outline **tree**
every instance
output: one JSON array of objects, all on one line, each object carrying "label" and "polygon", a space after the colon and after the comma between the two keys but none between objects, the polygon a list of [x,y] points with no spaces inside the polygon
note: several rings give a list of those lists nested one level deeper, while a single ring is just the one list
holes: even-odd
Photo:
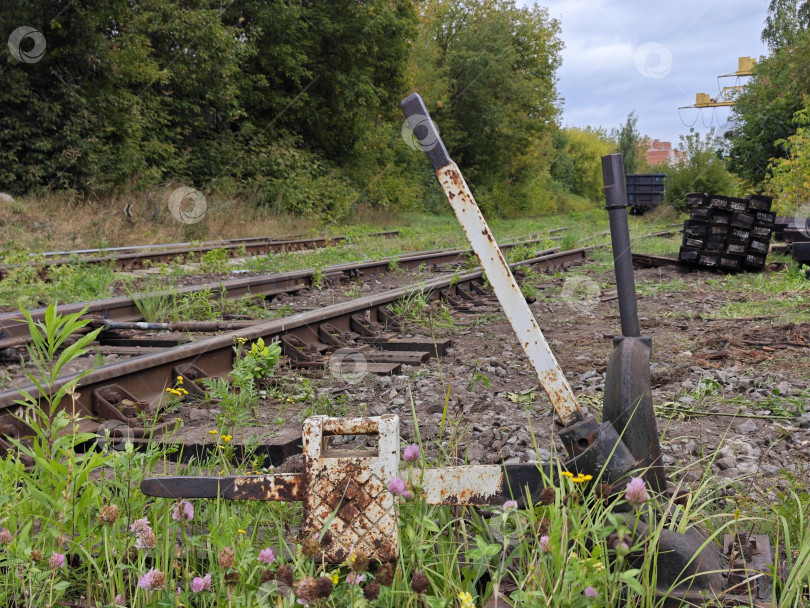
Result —
[{"label": "tree", "polygon": [[722,139],[716,136],[713,127],[703,139],[700,133],[691,128],[689,135],[681,135],[679,147],[682,153],[677,163],[669,169],[665,198],[666,202],[681,210],[685,209],[686,194],[693,192],[704,192],[731,195],[737,194],[740,184],[726,168],[722,153],[723,145]]},{"label": "tree", "polygon": [[560,63],[559,23],[549,17],[547,9],[534,5],[519,8],[513,0],[441,0],[427,4],[422,14],[423,26],[415,47],[415,58],[426,59],[427,63],[412,66],[416,89],[430,92],[426,97],[433,119],[441,126],[443,138],[455,160],[462,166],[469,181],[481,190],[494,191],[496,182],[507,188],[525,179],[534,179],[550,163],[551,139],[560,111],[555,84],[555,72]]},{"label": "tree", "polygon": [[766,44],[772,52],[794,44],[800,31],[810,28],[810,0],[771,0],[761,38],[762,42]]},{"label": "tree", "polygon": [[567,192],[595,201],[601,201],[603,197],[603,178],[601,168],[601,157],[615,152],[615,142],[603,131],[588,128],[584,129],[571,127],[560,130],[555,137],[555,159],[551,167],[551,177],[566,188]]},{"label": "tree", "polygon": [[626,122],[619,131],[617,137],[617,142],[618,152],[623,155],[625,174],[632,174],[638,172],[639,162],[639,153],[638,155],[639,144],[642,138],[636,127],[638,120],[634,110],[628,114]]},{"label": "tree", "polygon": [[803,106],[805,96],[810,95],[810,65],[806,59],[810,54],[810,32],[803,31],[798,34],[795,43],[760,61],[756,66],[755,73],[738,98],[731,115],[732,128],[725,134],[730,143],[729,156],[729,168],[754,188],[759,188],[767,176],[772,159],[786,157],[786,151],[783,144],[797,130],[792,118]]},{"label": "tree", "polygon": [[794,115],[794,122],[798,127],[796,133],[780,144],[784,146],[788,155],[784,158],[775,159],[772,168],[772,173],[766,183],[766,191],[776,198],[774,210],[781,215],[793,214],[810,200],[810,107],[806,107]]}]

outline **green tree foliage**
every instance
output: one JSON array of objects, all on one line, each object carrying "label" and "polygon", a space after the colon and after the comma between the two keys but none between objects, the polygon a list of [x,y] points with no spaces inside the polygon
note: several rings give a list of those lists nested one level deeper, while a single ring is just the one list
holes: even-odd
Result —
[{"label": "green tree foliage", "polygon": [[538,209],[538,192],[533,188],[545,185],[551,157],[551,139],[560,111],[555,86],[555,72],[560,62],[559,24],[549,17],[547,9],[535,5],[520,7],[510,0],[440,0],[427,4],[421,14],[422,23],[413,58],[412,70],[415,88],[423,93],[434,120],[441,126],[442,136],[453,158],[463,169],[468,180],[474,186],[480,205],[506,213]]},{"label": "green tree foliage", "polygon": [[769,6],[764,28],[761,35],[762,42],[766,44],[771,51],[794,45],[800,31],[807,30],[810,25],[810,0],[771,0]]},{"label": "green tree foliage", "polygon": [[593,201],[600,201],[603,197],[603,185],[601,167],[601,157],[615,152],[616,148],[615,142],[603,131],[588,128],[584,129],[569,127],[558,131],[554,137],[555,158],[551,166],[551,177],[569,192]]},{"label": "green tree foliage", "polygon": [[810,33],[803,31],[798,34],[795,44],[785,47],[757,64],[754,75],[737,100],[731,115],[734,126],[726,135],[730,142],[729,159],[729,168],[754,188],[760,187],[768,174],[768,167],[773,158],[784,158],[787,154],[783,143],[797,130],[792,116],[803,107],[805,97],[810,94],[810,64],[807,60],[810,55]]},{"label": "green tree foliage", "polygon": [[634,111],[628,114],[625,124],[616,133],[618,152],[623,155],[624,165],[626,174],[633,174],[638,172],[640,163],[639,156],[639,145],[642,140],[642,138],[636,127],[638,119]]},{"label": "green tree foliage", "polygon": [[692,128],[688,135],[681,135],[679,148],[683,155],[675,166],[668,169],[669,178],[666,184],[665,201],[680,210],[685,209],[686,194],[692,192],[706,192],[734,196],[739,192],[739,182],[726,168],[722,152],[722,139],[716,136],[713,128],[703,137]]},{"label": "green tree foliage", "polygon": [[554,76],[560,60],[559,26],[542,7],[517,5],[514,0],[385,0],[310,2],[282,0],[137,0],[32,0],[5,6],[0,17],[5,37],[22,24],[41,30],[48,46],[40,61],[25,64],[4,51],[0,60],[0,188],[17,194],[44,189],[66,189],[86,198],[147,189],[158,184],[185,184],[205,190],[244,194],[273,209],[334,219],[346,216],[354,205],[405,206],[438,200],[440,192],[422,154],[403,144],[399,101],[413,89],[422,92],[453,154],[476,189],[483,205],[503,213],[557,209],[549,193],[552,141],[560,111]]},{"label": "green tree foliage", "polygon": [[784,158],[775,159],[772,168],[772,172],[766,184],[766,190],[776,198],[775,205],[776,212],[782,215],[793,214],[810,200],[810,128],[810,107],[806,107],[794,115],[794,122],[798,127],[796,133],[784,142],[777,142],[786,148],[788,156]]},{"label": "green tree foliage", "polygon": [[26,64],[6,55],[0,101],[8,111],[3,113],[2,148],[7,151],[0,166],[0,183],[19,193],[38,187],[64,187],[89,192],[103,192],[165,177],[192,178],[196,162],[223,141],[220,133],[237,110],[234,77],[239,43],[219,20],[220,12],[200,2],[178,3],[145,0],[130,7],[126,3],[101,1],[76,4],[41,1],[17,4],[4,21],[11,28],[23,23],[41,29],[47,41],[47,50],[39,62]]},{"label": "green tree foliage", "polygon": [[[267,199],[272,186],[300,175],[320,183],[306,189],[312,197],[335,186],[345,206],[358,195],[342,172],[357,160],[357,147],[369,126],[398,113],[396,101],[405,92],[408,48],[417,21],[411,0],[307,3],[278,1],[236,0],[223,4],[201,0],[144,0],[137,2],[36,0],[3,8],[4,35],[23,24],[42,30],[48,47],[40,61],[26,64],[3,52],[0,97],[4,110],[0,120],[0,188],[19,193],[42,187],[71,188],[86,194],[104,194],[181,179],[199,186],[215,186],[230,179],[255,184]],[[307,202],[293,201],[292,210],[308,211],[323,198]]]}]

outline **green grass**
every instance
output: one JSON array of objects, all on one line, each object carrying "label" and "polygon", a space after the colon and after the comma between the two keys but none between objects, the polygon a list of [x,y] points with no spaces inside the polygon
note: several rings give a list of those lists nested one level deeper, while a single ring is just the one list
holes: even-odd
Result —
[{"label": "green grass", "polygon": [[[196,270],[190,270],[178,264],[158,264],[163,283],[170,286],[174,278],[200,273],[223,273],[233,269],[272,273],[309,268],[324,268],[333,264],[403,255],[411,252],[440,248],[469,248],[468,243],[455,217],[451,214],[437,215],[422,213],[396,215],[386,226],[359,225],[342,228],[338,231],[349,236],[348,241],[331,247],[299,252],[285,252],[247,258],[240,264],[231,264],[226,251],[220,248],[204,253]],[[91,300],[110,296],[116,276],[109,265],[79,265],[51,269],[43,281],[30,267],[14,270],[0,284],[0,306],[30,306],[41,302],[54,301],[65,303]],[[594,234],[608,229],[607,213],[600,209],[563,215],[515,219],[490,219],[490,226],[499,242],[546,233],[550,229],[567,226],[569,230],[556,234],[563,237],[561,241],[546,241],[509,253],[512,260],[523,259],[542,249],[557,246],[568,249],[609,241],[608,235],[594,236]],[[637,235],[661,229],[664,224],[652,222],[646,217],[630,216],[631,234]],[[633,249],[649,253],[660,253],[662,245],[660,239],[642,239]],[[370,237],[367,233],[385,229],[397,229],[401,233],[393,238]],[[27,252],[17,251],[6,256],[4,263],[28,261]],[[142,286],[157,287],[157,281],[151,279],[131,283],[131,291],[146,291]],[[597,260],[605,262],[610,258],[597,253]]]},{"label": "green grass", "polygon": [[805,278],[804,269],[797,263],[789,261],[785,270],[776,272],[742,273],[710,279],[707,283],[723,292],[748,294],[744,301],[731,301],[717,310],[717,317],[732,318],[755,316],[766,316],[785,323],[804,323],[810,321],[810,282]]},{"label": "green grass", "polygon": [[[112,606],[118,594],[132,608],[184,606],[296,607],[308,601],[309,577],[334,579],[327,596],[317,602],[320,607],[371,606],[395,608],[483,606],[497,590],[510,594],[515,608],[601,606],[658,608],[663,604],[654,587],[660,539],[666,529],[681,533],[694,525],[706,529],[710,543],[728,533],[770,531],[775,547],[783,547],[788,560],[785,583],[769,571],[763,575],[774,578],[773,606],[807,606],[810,569],[810,496],[805,479],[795,477],[770,500],[723,500],[711,472],[711,456],[693,465],[699,476],[684,504],[656,497],[630,504],[625,492],[625,480],[615,484],[607,501],[584,482],[561,476],[559,462],[552,463],[543,498],[521,509],[505,504],[483,509],[429,505],[420,496],[426,457],[404,463],[398,475],[412,496],[395,498],[399,551],[387,582],[372,555],[355,554],[341,564],[324,564],[318,559],[320,538],[295,538],[303,522],[300,504],[212,499],[191,501],[193,514],[175,500],[149,498],[138,491],[144,476],[180,473],[157,444],[136,452],[130,443],[87,450],[99,437],[80,431],[78,422],[57,401],[73,398],[74,380],[42,408],[28,399],[30,434],[28,441],[12,443],[36,465],[28,472],[13,452],[0,462],[0,604],[13,607],[76,604]],[[54,308],[43,325],[29,324],[34,338],[34,359],[41,381],[49,380],[91,340],[83,336],[75,346],[59,353],[58,344],[85,323],[77,315],[61,318]],[[210,458],[183,465],[182,475],[225,475],[270,470],[251,452],[237,455],[225,426],[209,438],[218,447]],[[440,458],[430,465],[444,466],[464,456],[465,433],[462,421],[448,420],[449,438],[441,431],[435,445],[422,441],[417,424],[414,437],[422,455],[435,446]],[[311,404],[314,413],[344,413],[344,403],[314,404],[315,389],[306,381],[287,387],[287,401]],[[262,356],[242,370],[254,379],[265,359],[263,345],[237,344],[245,362],[256,352]],[[152,568],[163,575],[153,589],[143,589],[138,582]],[[286,569],[294,582],[292,595],[276,581]],[[210,574],[211,589],[195,593],[191,585]],[[259,551],[270,547],[275,554],[271,564],[259,561]],[[146,522],[154,536],[132,532],[132,524]],[[646,534],[633,533],[642,528],[643,520],[654,522]],[[722,606],[721,602],[707,600],[706,606]],[[376,576],[382,584],[376,590],[372,584]],[[175,514],[190,513],[188,522]],[[72,556],[62,566],[59,556]],[[360,585],[349,582],[362,574]]]},{"label": "green grass", "polygon": [[455,326],[454,320],[447,305],[442,300],[431,300],[425,290],[419,290],[390,304],[391,311],[406,323],[425,328],[446,328]]},{"label": "green grass", "polygon": [[115,273],[112,268],[112,264],[93,264],[89,265],[75,264],[75,265],[51,267],[42,278],[34,267],[22,267],[10,269],[7,276],[0,283],[0,307],[28,307],[50,301],[65,303],[77,302],[110,297],[112,293],[112,286],[115,280]]}]

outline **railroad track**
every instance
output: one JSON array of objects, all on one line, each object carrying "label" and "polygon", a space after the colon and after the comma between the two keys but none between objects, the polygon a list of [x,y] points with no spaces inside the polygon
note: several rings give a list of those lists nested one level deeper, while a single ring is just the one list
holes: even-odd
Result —
[{"label": "railroad track", "polygon": [[[138,427],[137,410],[154,413],[177,377],[182,377],[190,392],[203,393],[196,383],[203,377],[222,377],[232,370],[234,340],[256,341],[260,338],[266,342],[281,341],[292,366],[323,368],[329,364],[329,352],[342,347],[364,348],[370,373],[397,373],[399,365],[419,363],[431,356],[442,355],[449,346],[449,340],[436,341],[425,338],[397,339],[398,320],[389,307],[399,300],[419,294],[432,298],[444,298],[453,306],[474,311],[478,299],[487,298],[482,269],[471,272],[438,278],[271,321],[258,322],[250,326],[98,368],[80,378],[73,408],[77,414],[87,417],[79,424],[82,431],[98,430],[98,419],[117,420],[135,437],[147,437],[150,430]],[[17,404],[21,389],[35,398],[42,397],[37,386],[27,386],[0,393],[0,432],[18,436],[28,434],[25,423],[26,408]],[[582,262],[594,247],[560,252],[544,252],[536,257],[510,265],[514,269],[531,266],[548,269]],[[297,451],[301,433],[282,434],[265,441],[259,450],[277,462]],[[78,375],[59,377],[52,385],[42,387],[45,392],[52,394]],[[9,449],[9,444],[0,438],[0,452]],[[196,446],[185,446],[193,452]]]},{"label": "railroad track", "polygon": [[268,241],[278,241],[298,239],[304,235],[298,234],[288,234],[286,235],[278,235],[258,237],[247,237],[231,239],[220,239],[198,242],[179,242],[169,243],[125,246],[102,248],[92,248],[72,250],[64,250],[29,254],[31,258],[40,257],[47,259],[71,258],[75,256],[95,255],[102,256],[109,254],[127,253],[160,250],[175,250],[187,247],[220,246],[246,244],[251,242]]},{"label": "railroad track", "polygon": [[[364,276],[388,272],[394,267],[410,270],[418,269],[421,265],[433,269],[448,265],[464,264],[473,254],[471,249],[446,249],[419,252],[397,256],[388,256],[380,259],[338,264],[321,269],[312,268],[189,286],[150,294],[150,296],[184,296],[207,291],[213,296],[235,299],[248,294],[270,298],[283,294],[290,294],[312,287],[316,278],[327,284],[334,284]],[[71,314],[87,308],[87,314],[118,322],[141,321],[142,317],[138,304],[140,293],[130,297],[118,297],[88,302],[60,305],[60,314]],[[13,350],[31,342],[27,326],[20,311],[0,314],[0,359],[18,360],[20,353]],[[551,240],[557,240],[561,237],[547,237],[502,244],[502,248],[507,251],[516,247],[529,247]],[[46,308],[30,310],[31,317],[36,321],[42,321],[45,316]]]},{"label": "railroad track", "polygon": [[[185,243],[183,247],[174,246],[164,249],[160,248],[141,250],[125,248],[111,255],[92,255],[79,257],[80,251],[72,252],[54,252],[43,260],[38,260],[26,263],[0,265],[0,279],[6,278],[11,270],[21,267],[35,266],[41,274],[52,267],[76,264],[104,264],[111,263],[114,270],[125,271],[140,269],[148,265],[173,262],[180,256],[186,261],[198,261],[204,254],[217,250],[224,250],[230,258],[239,255],[252,256],[320,248],[335,245],[346,241],[349,236],[334,236],[292,240],[277,240],[272,237],[255,237],[222,241],[213,241],[200,245]],[[398,235],[399,231],[386,231],[363,235],[390,238]],[[94,250],[83,250],[92,254]],[[60,254],[67,254],[70,258]]]}]

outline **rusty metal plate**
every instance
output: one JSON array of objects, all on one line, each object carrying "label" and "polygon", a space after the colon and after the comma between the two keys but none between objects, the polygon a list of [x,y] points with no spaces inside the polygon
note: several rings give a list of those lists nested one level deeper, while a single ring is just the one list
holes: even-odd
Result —
[{"label": "rusty metal plate", "polygon": [[[387,489],[387,482],[398,474],[399,462],[399,418],[395,415],[386,415],[379,417],[341,419],[318,416],[308,418],[304,423],[303,436],[304,473],[306,493],[303,498],[305,525],[308,534],[320,537],[324,562],[341,563],[354,551],[381,561],[394,561],[398,555],[397,519],[394,507],[394,497]],[[329,449],[329,436],[339,435],[377,435],[378,449],[350,450]]]}]

